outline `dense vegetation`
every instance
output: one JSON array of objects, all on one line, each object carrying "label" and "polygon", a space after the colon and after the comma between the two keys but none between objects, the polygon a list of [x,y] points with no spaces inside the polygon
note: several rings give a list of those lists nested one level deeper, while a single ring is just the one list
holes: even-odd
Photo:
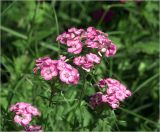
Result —
[{"label": "dense vegetation", "polygon": [[[158,109],[158,79],[159,75],[158,66],[159,62],[158,58],[159,50],[159,23],[158,19],[159,9],[159,1],[133,1],[125,2],[115,1],[117,2],[97,1],[56,1],[2,1],[1,12],[1,51],[2,55],[1,60],[1,99],[0,103],[1,107],[1,130],[6,131],[18,131],[23,129],[13,121],[13,116],[9,110],[10,105],[19,102],[27,102],[32,104],[38,108],[41,112],[41,116],[34,120],[38,125],[42,125],[45,131],[155,131],[159,128]],[[54,59],[58,59],[59,54],[67,55],[66,51],[64,47],[56,42],[56,36],[71,27],[86,28],[90,26],[95,27],[109,34],[109,38],[118,46],[117,54],[113,57],[105,59],[98,65],[91,80],[91,75],[87,76],[88,83],[87,88],[82,99],[80,106],[76,108],[83,85],[83,80],[77,86],[69,85],[57,86],[57,92],[53,99],[50,107],[48,107],[48,101],[51,93],[50,88],[53,84],[32,73],[35,66],[35,59],[47,55]],[[121,81],[132,91],[133,95],[122,103],[121,107],[115,110],[108,108],[100,108],[93,110],[88,103],[89,96],[93,94],[95,90],[91,84],[95,83],[95,81],[105,77],[112,77]]]}]

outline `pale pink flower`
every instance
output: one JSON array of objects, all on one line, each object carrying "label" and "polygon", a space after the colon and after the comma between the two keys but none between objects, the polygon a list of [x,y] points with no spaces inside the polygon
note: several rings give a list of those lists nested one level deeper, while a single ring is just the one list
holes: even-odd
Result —
[{"label": "pale pink flower", "polygon": [[115,103],[111,104],[111,106],[114,110],[115,109],[119,107],[119,103],[117,104],[113,104]]},{"label": "pale pink flower", "polygon": [[82,66],[83,69],[87,71],[91,71],[89,70],[94,67],[94,64],[90,62],[86,61]]},{"label": "pale pink flower", "polygon": [[63,33],[62,34],[58,36],[56,40],[61,42],[62,44],[66,44],[67,40],[68,37],[69,39],[70,35],[71,34],[68,34],[65,32]]},{"label": "pale pink flower", "polygon": [[26,109],[26,111],[34,116],[39,116],[40,114],[40,113],[37,108],[36,108],[32,106],[28,106]]},{"label": "pale pink flower", "polygon": [[65,61],[59,60],[58,59],[57,68],[59,71],[66,69],[66,68],[71,69],[72,69],[72,66],[71,65],[66,63]]},{"label": "pale pink flower", "polygon": [[88,54],[86,54],[86,58],[88,62],[95,63],[99,64],[100,62],[100,56],[99,58],[96,54],[90,53]]},{"label": "pale pink flower", "polygon": [[14,104],[16,105],[11,105],[10,109],[8,109],[12,112],[15,112],[17,114],[28,114],[28,112],[26,110],[27,107],[31,105],[32,104],[29,104],[24,102],[20,102],[18,103]]},{"label": "pale pink flower", "polygon": [[68,84],[77,84],[79,80],[79,74],[77,70],[75,68],[69,69],[66,68],[66,69],[60,71],[60,77],[61,81],[62,81]]},{"label": "pale pink flower", "polygon": [[79,56],[75,58],[74,57],[73,63],[77,65],[78,66],[80,66],[84,64],[85,62],[85,57],[83,56]]},{"label": "pale pink flower", "polygon": [[42,68],[41,72],[41,76],[46,80],[50,80],[54,77],[58,75],[58,71],[55,65],[50,65],[52,66],[44,67]]},{"label": "pale pink flower", "polygon": [[116,98],[121,101],[123,101],[125,98],[125,93],[122,91],[116,91],[115,94]]},{"label": "pale pink flower", "polygon": [[127,90],[125,92],[126,95],[124,96],[128,97],[132,95],[131,91]]},{"label": "pale pink flower", "polygon": [[14,120],[14,121],[20,125],[25,126],[29,124],[31,122],[32,118],[30,114],[23,114],[19,115],[15,115]]},{"label": "pale pink flower", "polygon": [[109,87],[111,86],[115,86],[120,85],[120,82],[117,80],[111,78],[107,78],[106,80],[105,78],[105,81]]},{"label": "pale pink flower", "polygon": [[93,48],[98,48],[98,44],[99,46],[98,42],[93,41],[93,40],[88,39],[84,42],[87,44],[87,47],[91,48],[95,49]]},{"label": "pale pink flower", "polygon": [[72,33],[76,33],[74,34],[79,35],[83,33],[85,31],[82,29],[78,29],[74,27],[67,30],[69,31],[67,32]]},{"label": "pale pink flower", "polygon": [[49,64],[47,63],[51,62],[51,58],[47,57],[44,57],[36,59],[36,65],[39,69],[43,67],[43,66]]},{"label": "pale pink flower", "polygon": [[79,54],[82,50],[83,44],[78,40],[69,40],[68,42],[67,40],[67,45],[72,47],[68,48],[68,52],[76,54]]}]

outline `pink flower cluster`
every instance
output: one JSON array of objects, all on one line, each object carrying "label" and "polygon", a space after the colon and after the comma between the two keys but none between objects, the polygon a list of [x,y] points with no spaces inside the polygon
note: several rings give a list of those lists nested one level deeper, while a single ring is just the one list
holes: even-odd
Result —
[{"label": "pink flower cluster", "polygon": [[28,132],[42,132],[42,126],[34,125],[29,126],[25,127],[25,131]]},{"label": "pink flower cluster", "polygon": [[108,38],[108,34],[106,34],[103,32],[94,28],[95,27],[88,27],[86,31],[83,29],[72,28],[68,29],[68,32],[65,32],[60,35],[57,37],[57,41],[59,41],[63,44],[65,44],[69,47],[68,50],[69,53],[77,54],[81,53],[83,46],[94,49],[98,49],[99,54],[100,52],[105,53],[106,58],[107,57],[115,55],[117,49],[115,44],[113,44],[111,40]]},{"label": "pink flower cluster", "polygon": [[89,71],[90,71],[91,67],[92,69],[94,65],[94,63],[99,64],[100,63],[100,59],[101,59],[98,55],[91,53],[87,54],[85,55],[87,56],[79,56],[74,58],[73,63],[77,65],[77,66],[81,66],[84,70]]},{"label": "pink flower cluster", "polygon": [[[99,81],[98,86],[101,88],[107,88],[105,94],[100,93],[96,93],[95,95],[91,97],[90,102],[93,107],[94,107],[101,104],[102,103],[106,103],[110,105],[113,109],[115,109],[119,107],[121,101],[122,101],[128,97],[131,96],[131,92],[122,84],[117,80],[110,78],[106,78],[108,79],[103,79]],[[97,96],[98,94],[98,99],[99,101],[97,102]]]},{"label": "pink flower cluster", "polygon": [[32,117],[35,116],[40,116],[40,114],[39,110],[30,104],[28,103],[22,102],[18,102],[20,103],[16,103],[16,104],[11,106],[10,109],[10,111],[15,113],[14,121],[25,128],[30,127],[28,126],[31,121],[32,121]]},{"label": "pink flower cluster", "polygon": [[47,57],[40,58],[36,60],[36,68],[34,68],[34,72],[36,73],[39,68],[40,72],[40,73],[42,77],[46,80],[50,80],[54,77],[58,76],[58,74],[61,81],[66,83],[69,84],[77,84],[79,80],[79,74],[78,70],[73,67],[69,64],[68,65],[65,61],[66,57],[62,56],[61,56],[59,60],[52,60],[51,58]]},{"label": "pink flower cluster", "polygon": [[84,30],[82,29],[71,28],[67,30],[69,31],[67,32],[65,32],[60,35],[57,37],[57,41],[59,41],[63,44],[65,44],[69,47],[68,50],[69,53],[78,54],[82,51],[83,43],[81,41],[81,35],[84,34]]}]

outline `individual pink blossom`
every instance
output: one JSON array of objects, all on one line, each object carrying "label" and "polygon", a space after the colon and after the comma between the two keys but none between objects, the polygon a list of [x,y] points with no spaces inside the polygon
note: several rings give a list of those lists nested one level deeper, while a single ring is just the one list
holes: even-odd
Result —
[{"label": "individual pink blossom", "polygon": [[70,69],[66,68],[65,69],[60,71],[60,77],[61,81],[62,81],[68,84],[77,84],[79,80],[79,75],[78,71],[74,68]]},{"label": "individual pink blossom", "polygon": [[106,56],[107,57],[115,55],[115,54],[117,50],[116,45],[115,45],[112,43],[111,43],[108,48],[105,54]]},{"label": "individual pink blossom", "polygon": [[45,66],[45,65],[49,65],[51,62],[51,58],[47,57],[44,57],[36,59],[36,65],[39,69]]},{"label": "individual pink blossom", "polygon": [[[67,38],[71,38],[71,34],[68,34],[66,32],[62,33],[62,34],[58,36],[56,40],[61,42],[62,44],[66,44],[67,40]],[[73,35],[73,37],[74,37],[74,36]]]},{"label": "individual pink blossom", "polygon": [[10,109],[8,109],[12,112],[15,112],[17,114],[29,114],[26,110],[27,107],[31,106],[31,104],[23,102],[19,102],[19,103],[14,104],[16,105],[11,105]]},{"label": "individual pink blossom", "polygon": [[79,54],[82,50],[83,44],[78,40],[69,40],[68,42],[67,40],[67,45],[71,47],[68,48],[68,52],[70,53]]},{"label": "individual pink blossom", "polygon": [[42,68],[41,72],[41,76],[46,80],[50,80],[54,77],[58,75],[58,71],[55,65],[50,65],[52,66],[44,67]]},{"label": "individual pink blossom", "polygon": [[80,66],[84,64],[85,62],[85,57],[83,56],[79,56],[75,58],[74,57],[73,63],[77,65],[78,66]]},{"label": "individual pink blossom", "polygon": [[30,114],[18,114],[20,115],[15,115],[14,120],[14,121],[20,125],[25,126],[29,124],[31,122],[32,118]]},{"label": "individual pink blossom", "polygon": [[87,54],[85,55],[87,56],[79,56],[75,58],[74,57],[73,63],[77,65],[78,66],[80,66],[85,70],[89,72],[91,68],[95,67],[94,66],[94,63],[98,64],[99,62],[100,64],[100,59],[101,59],[98,55],[91,53]]},{"label": "individual pink blossom", "polygon": [[84,29],[78,29],[74,27],[73,27],[69,29],[68,30],[69,33],[73,33],[77,35],[82,35],[80,34],[84,33]]},{"label": "individual pink blossom", "polygon": [[91,68],[95,67],[94,66],[94,64],[92,62],[86,61],[85,62],[82,66],[83,69],[89,72]]},{"label": "individual pink blossom", "polygon": [[84,42],[87,44],[87,47],[95,49],[96,48],[98,48],[99,43],[95,41],[88,39]]},{"label": "individual pink blossom", "polygon": [[26,127],[25,126],[25,131],[28,132],[42,132],[42,126],[35,125],[31,125]]},{"label": "individual pink blossom", "polygon": [[99,64],[100,62],[100,56],[99,58],[96,54],[90,53],[86,55],[86,60],[92,63],[96,63]]},{"label": "individual pink blossom", "polygon": [[29,105],[26,109],[26,111],[34,116],[40,116],[40,113],[38,109],[30,105],[30,107]]}]

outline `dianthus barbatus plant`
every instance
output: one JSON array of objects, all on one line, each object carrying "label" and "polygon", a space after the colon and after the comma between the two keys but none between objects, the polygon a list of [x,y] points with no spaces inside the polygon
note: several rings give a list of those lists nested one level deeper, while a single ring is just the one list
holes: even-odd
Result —
[{"label": "dianthus barbatus plant", "polygon": [[[35,67],[32,71],[36,74],[40,73],[40,76],[45,80],[49,82],[51,86],[51,94],[49,98],[49,108],[52,103],[52,99],[54,95],[54,92],[60,91],[58,90],[56,91],[56,85],[54,84],[62,85],[66,84],[66,88],[69,85],[73,85],[75,86],[79,84],[81,80],[83,84],[81,92],[80,98],[75,109],[79,106],[83,98],[86,98],[82,95],[88,87],[86,86],[92,82],[87,83],[87,76],[90,75],[91,77],[94,76],[93,72],[100,63],[101,63],[102,59],[114,56],[117,51],[117,47],[109,38],[107,34],[93,27],[89,27],[85,30],[86,29],[78,29],[73,27],[67,30],[69,31],[64,32],[58,36],[56,40],[62,44],[67,50],[67,54],[63,55],[62,54],[57,58],[52,59],[50,56],[41,57],[35,60]],[[109,106],[113,109],[119,108],[121,102],[123,101],[131,95],[131,91],[126,88],[121,82],[115,79],[109,78],[105,78],[107,79],[102,79],[98,81],[94,80],[96,84],[92,84],[92,86],[98,86],[99,90],[95,94],[89,96],[90,98],[88,102],[93,111],[97,106],[101,106],[101,104],[105,104]],[[31,105],[24,103],[25,110],[21,110],[18,104],[18,108],[14,109],[16,105],[11,107],[11,111],[16,112],[15,121],[19,124],[26,127],[24,127],[26,131],[41,131],[42,127],[40,126],[28,125],[32,119],[32,115],[39,115],[38,110],[34,107],[30,110]],[[33,114],[28,114],[28,110]],[[18,117],[20,113],[21,117]],[[23,107],[23,102],[22,105]]]},{"label": "dianthus barbatus plant", "polygon": [[[115,44],[109,39],[108,34],[105,33],[93,27],[89,27],[85,30],[86,29],[78,29],[73,27],[73,28],[68,29],[68,31],[64,32],[58,36],[56,40],[62,44],[63,45],[67,47],[68,55],[73,55],[73,57],[67,59],[67,57],[62,55],[60,55],[59,59],[54,59],[54,60],[49,57],[45,57],[39,58],[36,61],[36,66],[34,69],[34,74],[35,72],[36,74],[39,69],[41,76],[46,80],[50,80],[50,82],[53,78],[58,77],[57,79],[60,80],[65,83],[68,84],[78,85],[78,82],[82,79],[80,79],[83,74],[81,76],[78,72],[83,70],[86,72],[90,72],[95,66],[96,65],[100,64],[104,54],[106,58],[114,56],[117,52],[117,48]],[[106,93],[102,94],[104,93],[99,92],[92,96],[91,95],[90,103],[93,108],[98,105],[102,103],[106,103],[114,109],[118,108],[120,104],[121,101],[130,96],[131,96],[131,92],[130,91],[126,89],[126,87],[117,80],[109,78],[107,79],[103,79],[99,81],[98,86],[102,87],[102,84],[105,84],[106,88]],[[96,101],[98,97],[101,100],[98,104]],[[70,64],[66,62],[70,60]]]}]

